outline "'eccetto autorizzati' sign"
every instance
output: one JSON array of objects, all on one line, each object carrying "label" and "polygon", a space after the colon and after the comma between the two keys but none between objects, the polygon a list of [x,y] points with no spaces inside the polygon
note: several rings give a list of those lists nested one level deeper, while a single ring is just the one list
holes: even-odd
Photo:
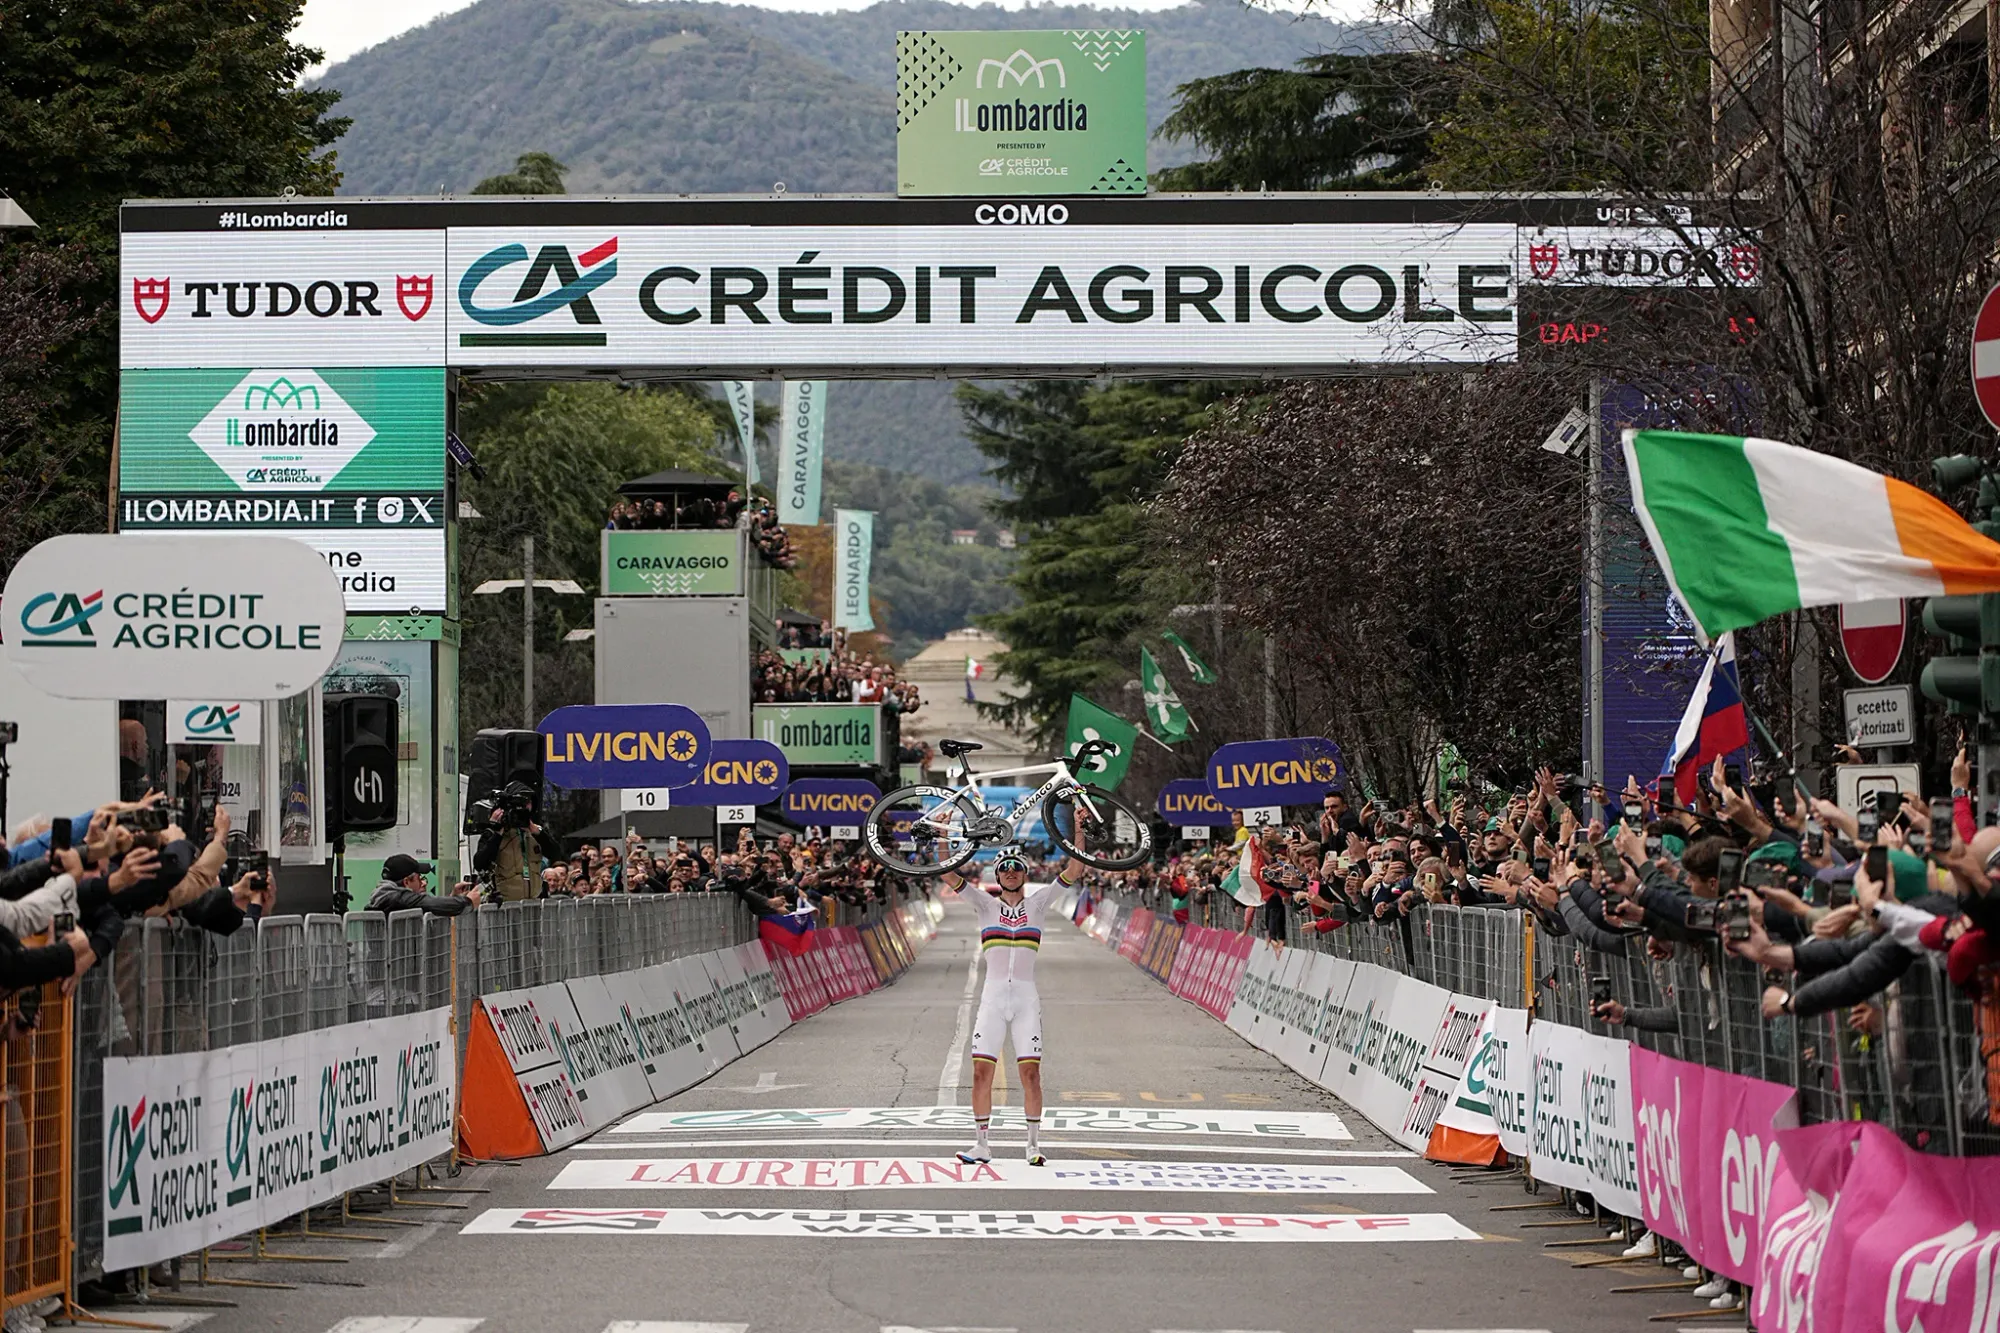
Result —
[{"label": "'eccetto autorizzati' sign", "polygon": [[319,553],[286,537],[120,536],[75,534],[45,540],[23,557],[6,580],[0,624],[6,656],[35,687],[58,697],[100,699],[199,698],[273,699],[291,696],[311,686],[332,665],[344,632],[345,611],[339,579]]}]

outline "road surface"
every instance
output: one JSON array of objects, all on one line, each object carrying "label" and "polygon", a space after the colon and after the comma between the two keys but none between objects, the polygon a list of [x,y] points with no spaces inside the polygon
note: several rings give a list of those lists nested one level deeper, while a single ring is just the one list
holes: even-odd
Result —
[{"label": "road surface", "polygon": [[[386,1240],[271,1239],[269,1249],[346,1263],[216,1262],[211,1272],[292,1288],[183,1286],[183,1296],[234,1303],[233,1308],[148,1310],[151,1323],[221,1333],[909,1333],[915,1330],[1017,1330],[1021,1333],[1412,1333],[1416,1330],[1546,1330],[1550,1333],[1629,1333],[1677,1326],[1648,1317],[1699,1307],[1683,1290],[1614,1294],[1612,1287],[1671,1282],[1680,1276],[1652,1264],[1571,1265],[1618,1252],[1598,1229],[1557,1208],[1495,1209],[1544,1201],[1511,1175],[1468,1181],[1403,1151],[1351,1111],[1064,921],[1053,924],[1039,957],[1051,1113],[1070,1127],[1043,1136],[1052,1165],[1038,1172],[1022,1163],[1019,1132],[995,1130],[996,1169],[965,1174],[952,1163],[971,1082],[967,1049],[975,941],[969,909],[952,907],[937,938],[898,984],[812,1017],[706,1082],[550,1159],[468,1170],[457,1183],[489,1192],[422,1196],[462,1207],[397,1209],[402,1225],[355,1228]],[[852,1109],[853,1115],[802,1117],[797,1109]],[[1019,1107],[1011,1077],[1000,1100]]]}]

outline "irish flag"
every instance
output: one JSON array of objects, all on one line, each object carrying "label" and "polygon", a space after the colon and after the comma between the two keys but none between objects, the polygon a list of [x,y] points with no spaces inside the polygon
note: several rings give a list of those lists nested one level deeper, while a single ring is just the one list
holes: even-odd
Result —
[{"label": "irish flag", "polygon": [[1944,502],[1908,484],[1832,457],[1772,440],[1649,430],[1626,430],[1622,438],[1635,509],[1673,591],[1693,618],[1703,642],[1786,611],[1870,599],[2000,591],[2000,544],[1978,534]]}]

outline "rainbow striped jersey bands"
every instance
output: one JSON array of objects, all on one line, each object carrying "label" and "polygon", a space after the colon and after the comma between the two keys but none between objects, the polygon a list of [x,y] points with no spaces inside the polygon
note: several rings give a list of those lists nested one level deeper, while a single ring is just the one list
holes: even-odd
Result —
[{"label": "rainbow striped jersey bands", "polygon": [[1054,883],[1032,886],[1021,903],[1011,906],[978,886],[969,886],[965,896],[979,916],[981,947],[985,960],[987,985],[1033,982],[1035,961],[1053,896]]}]

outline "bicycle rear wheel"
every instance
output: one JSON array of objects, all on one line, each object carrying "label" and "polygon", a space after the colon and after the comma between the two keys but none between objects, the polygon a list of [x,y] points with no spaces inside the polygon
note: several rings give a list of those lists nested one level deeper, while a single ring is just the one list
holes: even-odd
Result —
[{"label": "bicycle rear wheel", "polygon": [[947,787],[909,786],[884,795],[871,812],[864,827],[864,842],[871,856],[888,871],[911,877],[935,877],[955,870],[974,857],[980,844],[969,836],[969,828],[979,812],[973,802]]},{"label": "bicycle rear wheel", "polygon": [[1046,798],[1042,815],[1049,834],[1061,849],[1090,867],[1105,870],[1128,870],[1147,862],[1152,850],[1151,834],[1146,819],[1116,795],[1077,783]]}]

